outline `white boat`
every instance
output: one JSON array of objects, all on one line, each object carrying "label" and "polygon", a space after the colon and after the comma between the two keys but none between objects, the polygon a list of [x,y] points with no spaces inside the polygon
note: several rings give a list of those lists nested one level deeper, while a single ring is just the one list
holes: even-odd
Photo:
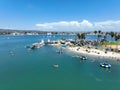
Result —
[{"label": "white boat", "polygon": [[44,40],[42,38],[41,42],[37,43],[33,43],[31,49],[39,48],[43,46],[44,44],[45,46]]},{"label": "white boat", "polygon": [[87,57],[85,56],[81,56],[80,59],[83,60],[87,60]]},{"label": "white boat", "polygon": [[100,63],[100,66],[104,68],[110,68],[111,66],[111,64],[107,63]]},{"label": "white boat", "polygon": [[60,66],[58,64],[54,64],[53,67],[58,68]]}]

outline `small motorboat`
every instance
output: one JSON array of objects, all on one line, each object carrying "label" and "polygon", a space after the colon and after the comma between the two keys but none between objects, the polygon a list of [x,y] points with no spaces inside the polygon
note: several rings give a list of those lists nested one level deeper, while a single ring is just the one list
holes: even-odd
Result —
[{"label": "small motorboat", "polygon": [[60,66],[58,64],[54,64],[53,67],[58,68]]},{"label": "small motorboat", "polygon": [[87,57],[85,56],[81,56],[80,59],[83,60],[87,60]]},{"label": "small motorboat", "polygon": [[100,63],[100,66],[104,68],[110,68],[111,66],[111,64],[107,63]]}]

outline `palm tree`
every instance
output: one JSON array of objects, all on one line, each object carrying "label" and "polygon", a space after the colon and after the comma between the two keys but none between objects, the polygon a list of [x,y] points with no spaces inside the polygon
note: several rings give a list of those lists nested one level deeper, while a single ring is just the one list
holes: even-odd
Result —
[{"label": "palm tree", "polygon": [[[111,41],[113,41],[114,36],[115,38],[115,33],[114,32],[110,32],[109,34],[111,37]],[[110,47],[111,49],[111,45],[110,43]]]},{"label": "palm tree", "polygon": [[[115,34],[114,38],[116,42],[117,42],[118,38],[117,34],[116,36]],[[116,51],[117,49],[117,43],[116,44]]]},{"label": "palm tree", "polygon": [[98,34],[101,34],[102,33],[101,30],[98,30]]},{"label": "palm tree", "polygon": [[82,33],[81,35],[81,39],[85,39],[86,38],[85,33]]},{"label": "palm tree", "polygon": [[102,33],[101,30],[96,31],[95,29],[94,34],[97,34],[98,40],[97,38],[97,45],[99,45],[99,42],[98,41],[100,41],[101,33]]},{"label": "palm tree", "polygon": [[116,52],[118,50],[118,46],[117,42],[120,38],[120,35],[119,34],[115,34],[115,38],[116,44]]},{"label": "palm tree", "polygon": [[81,39],[81,35],[82,34],[78,33],[77,34],[78,39]]},{"label": "palm tree", "polygon": [[98,36],[98,42],[100,39],[101,35],[99,33]]},{"label": "palm tree", "polygon": [[94,32],[95,36],[97,33],[96,29]]},{"label": "palm tree", "polygon": [[111,40],[113,40],[113,38],[115,35],[115,33],[114,32],[110,32],[109,35],[111,36]]},{"label": "palm tree", "polygon": [[103,38],[103,42],[105,45],[106,48],[106,43],[107,39],[105,38],[107,38],[106,33]]},{"label": "palm tree", "polygon": [[77,35],[78,39],[85,39],[86,38],[85,33],[80,33],[82,34],[78,33]]},{"label": "palm tree", "polygon": [[98,30],[98,41],[100,41],[101,33],[102,33],[101,30]]}]

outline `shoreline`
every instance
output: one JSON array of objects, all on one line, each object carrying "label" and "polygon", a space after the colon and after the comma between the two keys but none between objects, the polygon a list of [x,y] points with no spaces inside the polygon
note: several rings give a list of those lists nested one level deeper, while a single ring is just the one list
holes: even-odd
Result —
[{"label": "shoreline", "polygon": [[83,54],[91,56],[100,57],[107,58],[115,60],[120,60],[120,54],[118,53],[108,51],[106,54],[104,51],[96,49],[88,49],[81,47],[71,47],[67,46],[66,49],[79,54]]}]

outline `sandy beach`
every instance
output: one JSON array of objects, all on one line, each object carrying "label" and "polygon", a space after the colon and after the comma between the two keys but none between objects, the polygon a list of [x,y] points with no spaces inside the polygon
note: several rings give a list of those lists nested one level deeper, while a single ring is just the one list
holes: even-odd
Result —
[{"label": "sandy beach", "polygon": [[[120,53],[118,53],[110,51],[105,51],[104,48],[98,49],[93,48],[89,48],[82,46],[83,47],[77,46],[72,45],[74,46],[72,46],[66,45],[66,48],[69,52],[69,50],[76,53],[82,54],[86,56],[86,55],[91,56],[93,56],[101,58],[106,58],[120,61]],[[62,44],[60,43],[56,43],[58,44],[50,44],[53,46],[57,47],[61,47]],[[112,48],[116,48],[116,45],[111,45]],[[107,47],[110,47],[108,44]],[[119,45],[118,48],[120,47]]]},{"label": "sandy beach", "polygon": [[109,48],[110,47],[114,49],[118,48],[119,49],[120,49],[120,45],[115,46],[117,45],[107,45],[105,46]]},{"label": "sandy beach", "polygon": [[87,55],[92,56],[100,57],[109,58],[115,60],[120,60],[120,54],[119,53],[111,52],[108,51],[106,54],[105,51],[103,51],[96,49],[88,49],[81,47],[67,47],[68,50],[78,53]]}]

